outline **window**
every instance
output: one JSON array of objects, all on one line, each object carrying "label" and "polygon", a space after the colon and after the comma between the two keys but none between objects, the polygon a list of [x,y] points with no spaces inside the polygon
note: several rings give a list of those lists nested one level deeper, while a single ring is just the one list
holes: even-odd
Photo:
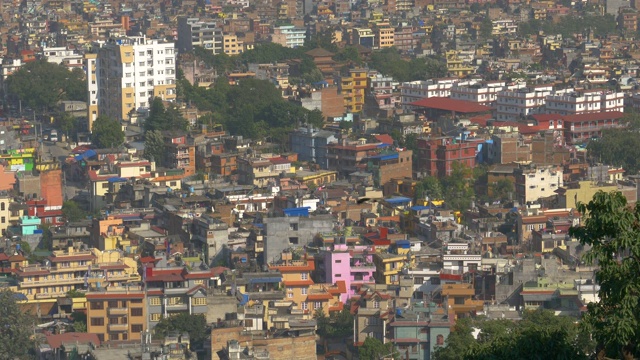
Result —
[{"label": "window", "polygon": [[193,305],[200,306],[206,306],[207,304],[206,298],[202,297],[204,298],[193,298],[192,303]]},{"label": "window", "polygon": [[0,222],[4,224],[6,222],[6,218],[4,216],[0,218]]},{"label": "window", "polygon": [[288,293],[287,296],[289,298],[293,298],[293,293]]},{"label": "window", "polygon": [[154,306],[160,306],[161,304],[161,299],[158,297],[153,297],[149,299],[149,305]]},{"label": "window", "polygon": [[292,245],[298,245],[299,242],[298,237],[289,237],[289,243]]},{"label": "window", "polygon": [[[142,304],[142,299],[132,299],[130,302],[133,304]],[[122,301],[122,306],[125,307],[126,307],[126,302],[124,301]]]},{"label": "window", "polygon": [[118,318],[116,317],[109,317],[109,324],[118,324]]},{"label": "window", "polygon": [[297,231],[298,229],[298,223],[290,223],[290,230],[293,231]]},{"label": "window", "polygon": [[380,302],[376,300],[374,300],[373,303],[373,308],[378,309],[380,308]]},{"label": "window", "polygon": [[302,302],[301,305],[302,310],[308,310],[308,306],[307,302]]},{"label": "window", "polygon": [[304,272],[301,275],[301,279],[304,280],[308,280],[308,273]]},{"label": "window", "polygon": [[320,309],[322,305],[321,302],[314,302],[314,309]]},{"label": "window", "polygon": [[131,326],[131,332],[134,333],[141,333],[143,330],[143,325],[139,324],[135,324]]},{"label": "window", "polygon": [[464,305],[464,301],[465,302],[463,297],[455,297],[454,300],[454,304],[459,305]]},{"label": "window", "polygon": [[103,310],[104,308],[104,302],[102,301],[92,301],[90,307],[91,310]]},{"label": "window", "polygon": [[108,307],[111,308],[117,308],[118,306],[118,301],[108,301]]},{"label": "window", "polygon": [[308,289],[306,288],[301,288],[301,294],[303,295],[307,295]]},{"label": "window", "polygon": [[141,308],[134,308],[132,309],[131,310],[131,316],[142,316],[143,314],[143,309]]},{"label": "window", "polygon": [[92,317],[90,320],[91,327],[92,326],[104,326],[104,319],[102,318]]},{"label": "window", "polygon": [[5,211],[5,203],[3,202],[1,203],[0,204],[0,209],[1,211]]},{"label": "window", "polygon": [[155,322],[160,321],[161,317],[161,314],[159,313],[154,313],[156,314],[151,314],[150,319],[150,321],[154,321]]},{"label": "window", "polygon": [[109,336],[109,340],[111,341],[115,341],[119,340],[119,337],[117,333],[110,333]]},{"label": "window", "polygon": [[444,345],[444,336],[442,335],[438,335],[436,339],[436,345],[440,346]]}]

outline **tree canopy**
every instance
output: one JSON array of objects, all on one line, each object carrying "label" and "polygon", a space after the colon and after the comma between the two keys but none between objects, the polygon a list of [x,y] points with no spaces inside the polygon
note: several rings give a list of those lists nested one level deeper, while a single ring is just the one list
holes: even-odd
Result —
[{"label": "tree canopy", "polygon": [[161,131],[170,130],[187,130],[188,126],[188,122],[183,117],[175,106],[165,107],[161,98],[155,97],[151,104],[149,115],[144,122],[144,127],[145,131],[152,131],[157,130]]},{"label": "tree canopy", "polygon": [[539,20],[533,19],[519,24],[518,33],[523,36],[527,36],[537,34],[541,29],[546,34],[561,34],[565,37],[570,37],[574,34],[586,34],[586,31],[593,30],[594,35],[600,37],[617,33],[617,25],[615,17],[611,14],[599,15],[569,15],[562,17],[562,21],[557,22],[552,20]]},{"label": "tree canopy", "polygon": [[52,63],[45,60],[36,60],[38,61],[29,62],[7,77],[7,86],[8,92],[20,100],[24,105],[29,106],[35,109],[49,109],[62,100],[69,100],[86,101],[87,96],[86,85],[84,81],[84,73],[82,69],[76,68],[70,71],[63,65]]},{"label": "tree canopy", "polygon": [[351,335],[353,332],[353,316],[346,305],[343,310],[339,312],[333,312],[330,317],[327,317],[325,313],[319,308],[314,315],[317,322],[317,331],[319,336],[326,337],[343,337]]},{"label": "tree canopy", "polygon": [[592,246],[583,257],[587,264],[597,264],[598,268],[595,272],[595,280],[600,286],[598,302],[588,304],[588,312],[582,321],[590,327],[594,338],[597,342],[597,355],[599,359],[606,357],[628,359],[640,358],[640,292],[640,231],[640,202],[629,208],[626,197],[619,191],[607,193],[599,191],[589,203],[579,203],[576,210],[584,216],[582,226],[571,228],[569,233],[585,245]]},{"label": "tree canopy", "polygon": [[384,358],[399,358],[398,354],[391,342],[385,344],[381,341],[375,338],[371,337],[367,337],[364,342],[363,345],[358,348],[359,359],[364,360],[378,360]]},{"label": "tree canopy", "polygon": [[162,318],[154,328],[154,336],[157,338],[162,338],[173,332],[185,332],[189,334],[190,340],[190,345],[192,350],[203,348],[202,347],[207,336],[207,327],[206,318],[201,314],[196,314],[180,313],[170,317]]},{"label": "tree canopy", "polygon": [[99,148],[109,148],[121,145],[124,141],[124,132],[120,123],[117,121],[108,117],[101,115],[94,121],[92,131],[92,144]]},{"label": "tree canopy", "polygon": [[31,359],[33,355],[29,352],[33,350],[34,344],[31,338],[33,331],[32,327],[35,325],[35,319],[31,316],[20,309],[15,299],[15,293],[8,290],[0,290],[0,330],[0,360]]},{"label": "tree canopy", "polygon": [[150,161],[154,161],[158,166],[164,164],[166,147],[164,141],[162,133],[158,130],[154,130],[145,132],[145,144],[144,157]]},{"label": "tree canopy", "polygon": [[[447,339],[446,346],[436,350],[434,356],[435,360],[497,360],[542,358],[551,354],[554,359],[587,359],[586,355],[592,349],[588,333],[584,332],[576,322],[574,318],[563,316],[557,316],[552,312],[545,310],[525,311],[522,316],[522,320],[516,322],[502,319],[494,320],[489,320],[482,318],[474,319],[459,319],[456,323],[454,330]],[[476,340],[472,334],[474,328],[480,330]]]},{"label": "tree canopy", "polygon": [[402,57],[396,48],[392,47],[371,53],[371,66],[385,75],[392,76],[394,80],[402,82],[418,80],[425,80],[433,78],[442,77],[446,76],[447,72],[446,63],[440,59],[430,58],[414,58],[408,60]]},{"label": "tree canopy", "polygon": [[68,200],[63,203],[62,208],[63,217],[69,222],[78,221],[87,217],[87,213],[79,207],[77,203],[72,200]]}]

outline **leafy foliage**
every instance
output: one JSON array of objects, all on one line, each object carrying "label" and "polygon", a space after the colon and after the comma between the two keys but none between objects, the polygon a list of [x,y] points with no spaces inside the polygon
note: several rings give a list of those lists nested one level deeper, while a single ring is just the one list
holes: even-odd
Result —
[{"label": "leafy foliage", "polygon": [[84,80],[84,72],[79,67],[70,72],[64,65],[52,63],[45,60],[40,60],[27,63],[7,78],[7,86],[8,92],[18,98],[26,105],[36,109],[49,109],[62,100],[71,100],[86,101],[87,94]]},{"label": "leafy foliage", "polygon": [[575,237],[583,244],[592,246],[583,259],[589,264],[598,264],[598,269],[595,273],[596,282],[600,285],[599,302],[588,304],[588,312],[583,321],[591,328],[597,344],[598,356],[632,359],[640,357],[640,314],[638,310],[640,303],[640,279],[638,275],[640,271],[640,205],[630,208],[624,195],[619,192],[606,193],[601,191],[596,193],[590,202],[578,204],[577,209],[584,217],[583,226],[570,228],[570,235]]},{"label": "leafy foliage", "polygon": [[162,338],[173,332],[184,332],[189,333],[191,350],[203,348],[202,347],[207,335],[207,324],[204,315],[196,314],[191,315],[186,313],[179,313],[179,314],[166,318],[162,318],[158,323],[154,329],[154,337],[158,338]]},{"label": "leafy foliage", "polygon": [[444,191],[441,183],[436,177],[427,176],[418,183],[415,190],[416,199],[424,199],[428,196],[430,200],[439,200],[443,199]]},{"label": "leafy foliage", "polygon": [[513,196],[515,195],[515,187],[513,181],[507,178],[503,178],[505,179],[500,179],[494,183],[489,185],[493,196],[493,198],[503,201],[509,200],[510,195]]},{"label": "leafy foliage", "polygon": [[636,132],[632,132],[624,129],[609,129],[603,131],[601,138],[589,142],[587,148],[589,156],[593,159],[606,164],[623,167],[628,174],[636,174],[640,169],[640,141]]},{"label": "leafy foliage", "polygon": [[124,142],[124,132],[119,122],[106,116],[100,116],[93,122],[92,135],[92,143],[99,148],[109,148],[118,146]]},{"label": "leafy foliage", "polygon": [[588,30],[593,30],[594,35],[600,37],[617,33],[616,20],[614,16],[609,14],[603,15],[586,15],[582,16],[576,15],[563,16],[562,21],[556,22],[551,20],[547,21],[543,21],[534,19],[520,24],[518,33],[524,36],[536,34],[541,30],[546,34],[561,34],[565,37],[569,37],[576,33],[585,34]]},{"label": "leafy foliage", "polygon": [[8,290],[0,290],[0,330],[0,359],[4,360],[27,359],[32,359],[30,352],[34,346],[31,336],[33,332],[32,328],[35,323],[35,319],[31,316],[20,309],[15,299],[13,292]]},{"label": "leafy foliage", "polygon": [[65,219],[70,222],[78,221],[87,217],[87,213],[80,208],[76,202],[72,200],[68,200],[63,203],[62,208],[62,212]]},{"label": "leafy foliage", "polygon": [[267,81],[252,79],[244,79],[236,86],[231,86],[227,83],[221,81],[216,83],[212,89],[205,89],[185,84],[185,97],[191,100],[200,110],[212,112],[206,121],[212,125],[221,125],[232,134],[258,139],[268,136],[280,138],[299,123],[306,122],[320,127],[324,119],[319,111],[310,111],[283,99],[279,90]]},{"label": "leafy foliage", "polygon": [[158,130],[153,130],[145,133],[145,144],[144,157],[149,160],[155,161],[156,165],[163,165],[165,158],[166,147],[162,133]]},{"label": "leafy foliage", "polygon": [[186,130],[188,127],[188,123],[182,116],[179,111],[175,106],[165,107],[161,98],[155,97],[152,102],[148,118],[144,121],[144,129],[147,131],[161,130],[159,131],[170,130]]},{"label": "leafy foliage", "polygon": [[343,310],[337,313],[335,312],[328,318],[322,309],[317,310],[314,315],[317,321],[317,331],[319,336],[326,337],[343,337],[351,335],[353,332],[353,315],[349,312],[347,305]]},{"label": "leafy foliage", "polygon": [[[590,352],[591,348],[588,334],[582,330],[572,317],[556,316],[550,311],[542,310],[525,312],[521,321],[513,322],[508,320],[462,319],[457,321],[454,330],[447,339],[446,347],[437,349],[434,355],[435,360],[451,360],[455,359],[476,360],[492,359],[496,360],[509,359],[527,359],[538,358],[537,355],[552,354],[554,359],[587,359],[586,353]],[[474,327],[480,330],[476,340],[472,335]]]},{"label": "leafy foliage", "polygon": [[[86,314],[79,312],[73,312],[71,315],[72,325],[74,329],[75,332],[87,332],[87,318]],[[67,296],[69,296],[69,292],[68,291]]]},{"label": "leafy foliage", "polygon": [[374,52],[371,57],[372,62],[371,66],[384,74],[391,76],[396,80],[402,82],[417,80],[424,80],[433,78],[446,76],[447,72],[446,63],[440,59],[428,58],[416,58],[406,61],[394,47],[384,49],[378,52]]},{"label": "leafy foliage", "polygon": [[393,343],[388,343],[384,344],[379,340],[372,337],[367,337],[362,346],[358,348],[358,355],[361,360],[378,360],[382,358],[388,357],[399,358],[399,355],[393,346]]}]

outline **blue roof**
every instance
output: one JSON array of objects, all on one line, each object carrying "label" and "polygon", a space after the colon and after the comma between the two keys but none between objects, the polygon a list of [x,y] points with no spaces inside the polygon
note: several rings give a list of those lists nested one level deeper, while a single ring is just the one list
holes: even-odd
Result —
[{"label": "blue roof", "polygon": [[120,177],[113,177],[106,180],[110,183],[121,182],[126,182],[127,180],[127,179]]},{"label": "blue roof", "polygon": [[283,210],[285,216],[288,217],[308,217],[309,213],[310,207],[300,207],[296,208],[288,208]]},{"label": "blue roof", "polygon": [[415,211],[419,211],[431,209],[433,207],[429,206],[415,205],[416,206],[412,206],[410,209]]},{"label": "blue roof", "polygon": [[385,199],[386,202],[392,204],[397,204],[408,203],[412,200],[410,198],[406,197],[392,197],[394,198]]},{"label": "blue roof", "polygon": [[394,153],[392,154],[382,154],[369,157],[369,158],[374,159],[379,159],[384,161],[387,160],[397,159],[399,157],[398,153]]},{"label": "blue roof", "polygon": [[263,277],[250,279],[249,282],[251,284],[272,283],[277,283],[281,282],[282,278],[283,277],[280,276],[276,277]]},{"label": "blue roof", "polygon": [[392,145],[390,144],[380,143],[382,144],[377,145],[377,148],[382,148],[387,147]]},{"label": "blue roof", "polygon": [[90,149],[80,154],[75,156],[74,158],[76,161],[80,161],[84,159],[88,159],[97,155],[97,153],[95,150],[91,149]]}]

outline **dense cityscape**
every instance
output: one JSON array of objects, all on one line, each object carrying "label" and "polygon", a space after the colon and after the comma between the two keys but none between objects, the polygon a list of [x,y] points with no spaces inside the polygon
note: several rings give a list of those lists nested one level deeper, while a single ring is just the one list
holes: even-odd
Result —
[{"label": "dense cityscape", "polygon": [[640,5],[634,0],[222,0],[128,1],[0,0],[0,72],[0,359],[75,360],[131,359],[282,360],[632,359],[640,358],[640,174],[640,23]]}]

